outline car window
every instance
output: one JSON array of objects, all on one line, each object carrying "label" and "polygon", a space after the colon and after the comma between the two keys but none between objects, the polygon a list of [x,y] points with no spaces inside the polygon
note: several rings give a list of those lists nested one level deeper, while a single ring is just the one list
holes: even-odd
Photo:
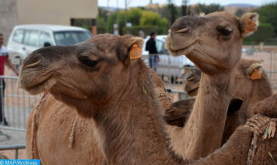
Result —
[{"label": "car window", "polygon": [[39,47],[44,47],[44,43],[48,42],[49,43],[52,45],[53,45],[50,34],[46,32],[41,32],[39,39]]},{"label": "car window", "polygon": [[13,41],[18,43],[22,43],[23,38],[24,34],[24,29],[19,29],[17,30],[16,30],[13,37]]},{"label": "car window", "polygon": [[160,40],[157,40],[156,38],[156,44],[157,52],[160,53],[163,51],[163,47],[164,43]]},{"label": "car window", "polygon": [[38,38],[39,31],[35,30],[27,30],[26,29],[24,38],[23,42],[25,45],[34,46],[34,47],[37,46]]},{"label": "car window", "polygon": [[62,31],[58,32],[55,32],[54,34],[54,38],[56,42],[56,45],[61,45],[63,46],[68,45],[72,45],[77,43],[82,42],[90,38],[91,36],[88,32],[84,31]]}]

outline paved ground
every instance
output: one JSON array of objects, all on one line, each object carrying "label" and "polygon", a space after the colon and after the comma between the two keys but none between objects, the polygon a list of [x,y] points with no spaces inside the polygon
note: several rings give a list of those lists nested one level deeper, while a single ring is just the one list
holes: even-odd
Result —
[{"label": "paved ground", "polygon": [[[0,129],[2,132],[3,133],[11,137],[9,138],[11,139],[7,139],[7,137],[3,135],[0,135],[0,147],[4,145],[12,145],[21,144],[25,144],[25,132],[19,131],[15,131]],[[5,151],[0,151],[0,154],[7,156],[10,159],[15,159],[15,150],[7,150]],[[19,159],[26,159],[25,149],[23,150],[19,150]]]}]

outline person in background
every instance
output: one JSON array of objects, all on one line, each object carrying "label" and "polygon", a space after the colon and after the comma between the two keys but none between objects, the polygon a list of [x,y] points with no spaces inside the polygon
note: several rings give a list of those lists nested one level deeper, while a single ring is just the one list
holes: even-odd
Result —
[{"label": "person in background", "polygon": [[159,61],[159,57],[157,53],[158,53],[157,51],[155,39],[156,39],[156,34],[157,33],[154,32],[150,33],[150,38],[146,43],[146,51],[149,51],[149,64],[150,68],[151,68],[156,71],[157,70],[156,66],[157,66]]},{"label": "person in background", "polygon": [[[5,63],[9,68],[11,68],[12,69],[14,73],[18,76],[19,74],[18,70],[15,67],[11,62],[9,59],[8,52],[6,48],[3,44],[4,44],[4,38],[3,34],[0,33],[0,76],[3,76],[4,74]],[[8,125],[8,123],[4,115],[4,97],[5,83],[4,78],[0,78],[0,123],[5,124],[3,125]]]}]

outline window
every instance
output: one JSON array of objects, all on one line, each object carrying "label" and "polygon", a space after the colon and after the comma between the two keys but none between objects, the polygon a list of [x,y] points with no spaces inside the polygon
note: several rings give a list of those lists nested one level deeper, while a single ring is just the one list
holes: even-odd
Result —
[{"label": "window", "polygon": [[56,45],[66,46],[67,45],[72,45],[77,43],[82,42],[90,38],[91,37],[91,33],[90,35],[87,31],[62,31],[58,32],[55,32],[54,34],[54,38],[56,42]]},{"label": "window", "polygon": [[41,32],[39,39],[39,47],[44,47],[44,44],[47,42],[51,44],[52,45],[53,45],[50,34],[45,32]]},{"label": "window", "polygon": [[26,30],[25,33],[23,41],[23,44],[28,45],[28,41],[30,36],[30,32],[32,32],[30,30]]},{"label": "window", "polygon": [[24,34],[24,30],[23,29],[20,29],[16,30],[13,37],[13,41],[18,43],[22,43],[23,38]]},{"label": "window", "polygon": [[37,46],[38,38],[39,31],[33,30],[27,30],[26,29],[24,38],[23,43],[26,45],[32,46],[36,47]]},{"label": "window", "polygon": [[156,44],[157,52],[160,53],[163,51],[163,45],[164,43],[162,41],[158,40],[156,40]]}]

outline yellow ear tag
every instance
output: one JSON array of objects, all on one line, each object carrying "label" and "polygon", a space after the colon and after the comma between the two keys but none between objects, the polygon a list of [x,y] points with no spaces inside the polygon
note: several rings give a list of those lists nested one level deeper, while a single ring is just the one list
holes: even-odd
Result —
[{"label": "yellow ear tag", "polygon": [[262,77],[261,73],[256,69],[255,69],[251,75],[251,78],[252,80],[261,79]]},{"label": "yellow ear tag", "polygon": [[252,32],[257,31],[257,24],[256,23],[251,20],[253,19],[249,19],[248,22],[248,23],[244,28],[244,33],[248,33]]},{"label": "yellow ear tag", "polygon": [[142,54],[142,50],[139,48],[137,44],[134,44],[132,47],[131,51],[130,52],[130,58],[131,60],[141,58]]}]

